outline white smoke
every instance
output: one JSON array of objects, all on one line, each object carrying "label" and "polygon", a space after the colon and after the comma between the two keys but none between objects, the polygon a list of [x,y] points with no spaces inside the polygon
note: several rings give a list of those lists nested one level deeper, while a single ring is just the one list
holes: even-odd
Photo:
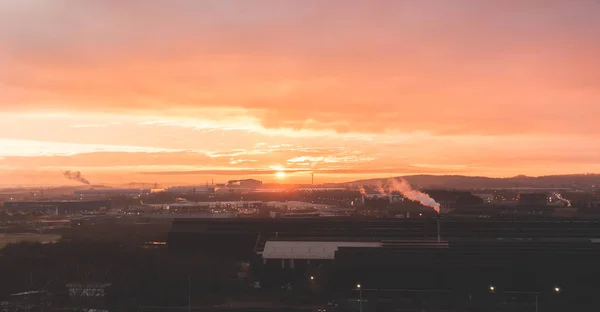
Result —
[{"label": "white smoke", "polygon": [[361,186],[359,186],[359,191],[362,196],[364,196],[366,193],[364,188],[361,184]]},{"label": "white smoke", "polygon": [[381,183],[382,182],[377,182],[377,185],[376,183],[375,187],[378,193],[384,195],[382,194],[386,194],[388,193],[386,189],[384,189]]},{"label": "white smoke", "polygon": [[432,198],[429,195],[413,189],[409,183],[404,179],[398,179],[392,178],[389,182],[389,189],[390,193],[394,191],[400,192],[405,198],[418,202],[425,206],[432,207],[439,215],[440,211],[440,204],[438,203]]}]

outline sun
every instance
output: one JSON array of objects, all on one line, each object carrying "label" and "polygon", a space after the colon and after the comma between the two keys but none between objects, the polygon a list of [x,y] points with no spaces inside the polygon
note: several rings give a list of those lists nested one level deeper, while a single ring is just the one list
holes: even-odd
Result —
[{"label": "sun", "polygon": [[277,171],[275,174],[276,177],[280,179],[281,179],[285,178],[286,174],[284,171]]}]

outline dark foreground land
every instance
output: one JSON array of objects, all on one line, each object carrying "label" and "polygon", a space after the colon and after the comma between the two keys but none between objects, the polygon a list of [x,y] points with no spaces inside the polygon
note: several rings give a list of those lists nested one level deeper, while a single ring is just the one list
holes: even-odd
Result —
[{"label": "dark foreground land", "polygon": [[[597,222],[542,222],[442,221],[440,244],[436,238],[436,220],[358,220],[354,219],[260,220],[193,220],[177,221],[172,228],[163,224],[120,225],[99,223],[76,226],[63,232],[63,241],[53,244],[14,244],[0,250],[0,311],[81,311],[85,308],[113,311],[187,311],[190,306],[192,311],[316,311],[324,308],[328,311],[369,311],[537,311],[553,311],[598,311],[600,283],[597,266],[600,261],[600,248],[593,238],[600,238]],[[314,240],[383,241],[383,248],[340,248],[333,259],[319,261],[282,268],[280,260],[265,263],[259,251],[267,241],[303,241]]]}]

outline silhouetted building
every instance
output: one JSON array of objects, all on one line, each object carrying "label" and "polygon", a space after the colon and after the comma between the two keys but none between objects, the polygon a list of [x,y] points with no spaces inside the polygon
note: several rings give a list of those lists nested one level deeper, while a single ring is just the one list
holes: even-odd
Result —
[{"label": "silhouetted building", "polygon": [[433,208],[424,206],[417,202],[408,200],[404,200],[402,201],[397,201],[393,203],[389,204],[385,210],[385,216],[391,217],[402,218],[432,218],[437,216],[437,212]]},{"label": "silhouetted building", "polygon": [[[587,306],[600,303],[594,289],[600,289],[600,275],[595,268],[600,258],[600,245],[596,242],[588,239],[566,241],[559,239],[537,240],[484,240],[473,239],[465,241],[448,241],[447,246],[438,245],[386,246],[379,248],[340,247],[336,252],[334,264],[329,282],[330,289],[344,289],[356,291],[356,284],[360,283],[363,289],[397,289],[416,290],[401,294],[412,299],[424,299],[419,294],[433,299],[441,297],[435,290],[441,290],[452,298],[463,300],[461,304],[471,304],[468,298],[485,298],[492,295],[500,297],[506,292],[530,292],[539,293],[540,307],[544,304],[545,310],[559,311],[550,309],[549,305],[578,303]],[[376,300],[382,293],[373,291],[372,293],[364,292],[362,297]],[[560,294],[554,288],[559,287]]]},{"label": "silhouetted building", "polygon": [[177,194],[206,194],[215,193],[215,192],[217,188],[213,186],[176,186],[165,189],[167,192]]},{"label": "silhouetted building", "polygon": [[228,187],[232,188],[233,187],[237,187],[245,189],[256,189],[261,187],[262,185],[262,181],[257,180],[253,179],[244,179],[242,180],[232,180],[228,181],[227,186]]},{"label": "silhouetted building", "polygon": [[440,209],[442,213],[446,213],[465,206],[472,206],[477,205],[483,203],[483,199],[473,195],[470,191],[439,190],[427,190],[423,191],[433,198],[436,202],[440,204]]},{"label": "silhouetted building", "polygon": [[[490,295],[489,288],[492,284],[498,297],[505,291],[540,292],[540,299],[553,295],[553,287],[561,287],[561,300],[587,304],[599,303],[594,293],[600,286],[600,273],[595,269],[600,258],[600,233],[600,221],[549,221],[440,219],[441,241],[436,239],[438,218],[423,218],[419,219],[368,219],[346,218],[282,219],[188,219],[175,220],[168,241],[169,248],[178,251],[233,255],[239,259],[250,261],[254,278],[266,289],[288,285],[292,289],[302,288],[315,290],[315,286],[327,288],[336,292],[345,290],[353,296],[357,295],[356,283],[362,284],[363,296],[371,302],[380,302],[381,297],[396,294],[415,300],[438,298],[440,289],[459,304],[468,303],[469,296],[480,299]],[[374,289],[385,290],[402,289],[415,291],[404,293],[380,292],[370,293]]]},{"label": "silhouetted building", "polygon": [[548,202],[548,195],[544,193],[521,193],[517,195],[518,204],[521,206],[547,206]]},{"label": "silhouetted building", "polygon": [[480,205],[484,203],[484,199],[480,197],[473,195],[470,192],[469,194],[465,194],[461,195],[457,198],[456,197],[455,205],[460,206],[469,206]]},{"label": "silhouetted building", "polygon": [[389,211],[387,208],[393,203],[404,200],[401,196],[397,194],[378,194],[366,194],[362,195],[362,201],[364,210],[368,213],[379,215],[387,215]]}]

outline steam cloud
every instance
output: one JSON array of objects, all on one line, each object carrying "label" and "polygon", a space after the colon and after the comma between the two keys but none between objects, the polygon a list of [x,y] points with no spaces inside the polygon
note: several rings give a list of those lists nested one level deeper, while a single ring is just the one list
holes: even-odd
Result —
[{"label": "steam cloud", "polygon": [[381,183],[379,181],[375,186],[377,191],[378,191],[379,194],[384,194],[388,193],[383,187]]},{"label": "steam cloud", "polygon": [[88,184],[89,186],[90,182],[87,179],[82,176],[81,172],[77,171],[67,171],[63,173],[64,177],[71,180],[77,181],[84,184]]},{"label": "steam cloud", "polygon": [[413,189],[407,181],[403,179],[390,179],[389,192],[397,191],[401,193],[405,198],[418,202],[425,206],[432,207],[439,215],[440,211],[440,204],[438,203],[432,198],[429,195]]},{"label": "steam cloud", "polygon": [[366,193],[364,188],[361,184],[361,186],[359,186],[359,190],[360,194],[364,196]]},{"label": "steam cloud", "polygon": [[[429,195],[414,189],[411,186],[406,180],[402,178],[398,179],[394,178],[390,178],[387,183],[388,184],[383,185],[379,182],[373,186],[376,191],[380,194],[390,194],[395,191],[400,193],[406,198],[413,201],[416,201],[425,206],[430,207],[435,210],[439,215],[440,211],[440,204],[438,203],[432,198]],[[362,196],[366,194],[364,187],[360,185],[359,190]]]}]

